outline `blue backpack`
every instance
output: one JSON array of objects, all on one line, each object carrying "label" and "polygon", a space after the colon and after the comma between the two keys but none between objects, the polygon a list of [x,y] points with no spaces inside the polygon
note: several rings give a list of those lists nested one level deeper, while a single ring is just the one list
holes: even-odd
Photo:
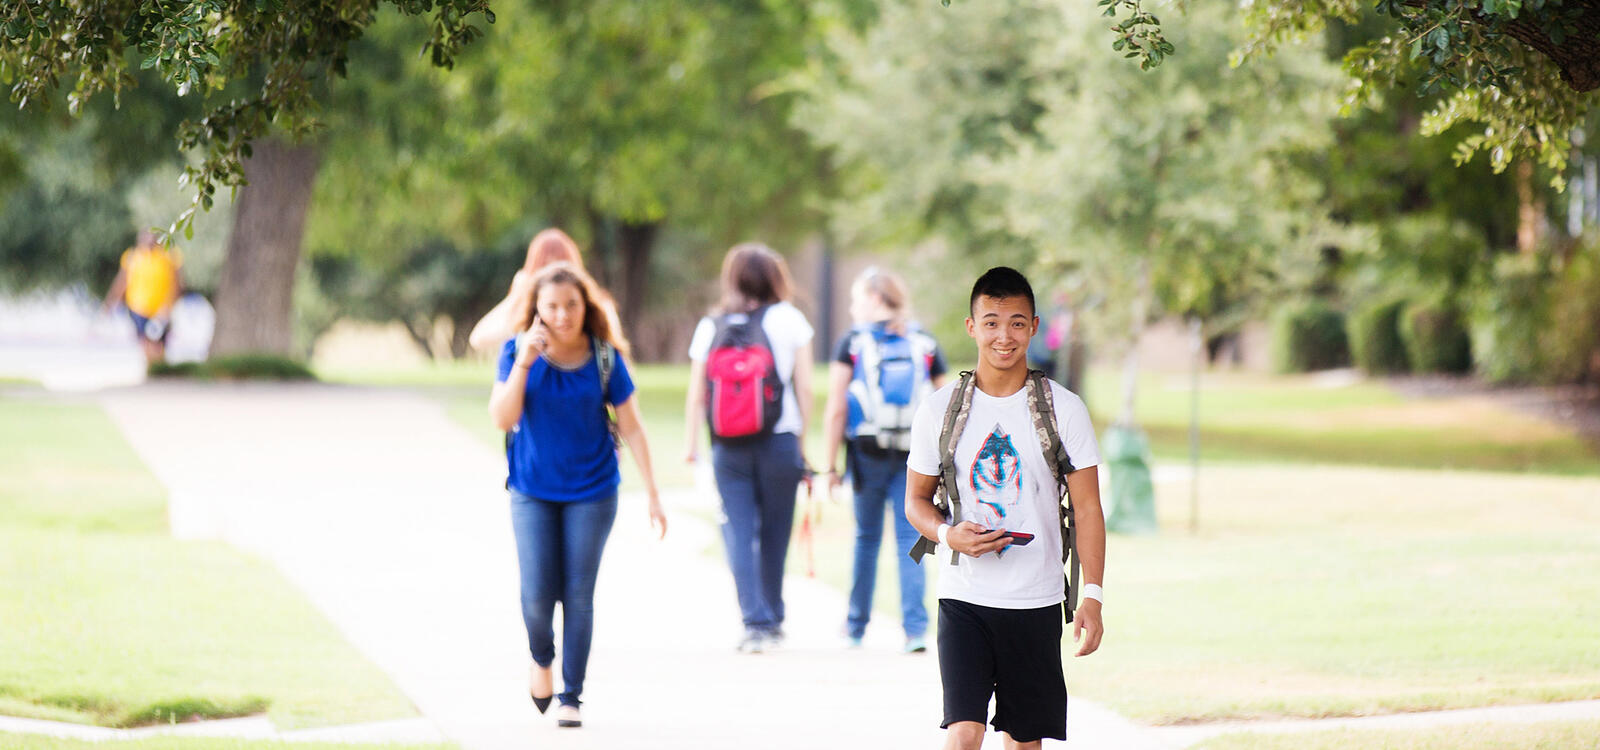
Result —
[{"label": "blue backpack", "polygon": [[849,433],[852,437],[871,440],[882,450],[909,451],[912,419],[920,402],[934,390],[930,371],[936,344],[930,336],[914,328],[902,335],[890,332],[879,324],[854,327],[848,348],[854,361],[854,370],[849,389]]}]

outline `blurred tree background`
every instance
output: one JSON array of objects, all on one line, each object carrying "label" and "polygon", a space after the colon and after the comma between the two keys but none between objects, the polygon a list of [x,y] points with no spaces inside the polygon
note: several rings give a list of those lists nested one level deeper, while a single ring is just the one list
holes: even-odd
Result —
[{"label": "blurred tree background", "polygon": [[[17,3],[0,12],[0,76],[21,108],[0,115],[0,283],[11,289],[107,284],[136,227],[177,223],[189,284],[214,295],[219,309],[217,351],[266,350],[306,357],[320,334],[341,318],[400,323],[430,357],[464,356],[466,329],[503,294],[533,232],[556,225],[577,237],[590,267],[615,293],[644,360],[682,357],[673,337],[709,302],[722,249],[749,236],[789,250],[825,237],[843,253],[889,253],[922,290],[1003,262],[1033,273],[1042,299],[1075,307],[1101,355],[1124,357],[1132,404],[1135,344],[1152,320],[1183,317],[1214,351],[1253,321],[1269,321],[1280,370],[1353,365],[1374,373],[1474,372],[1493,382],[1567,382],[1596,377],[1600,332],[1600,206],[1592,47],[1593,3],[1478,2],[1138,2],[862,0],[641,5],[623,2],[337,2],[308,7],[213,0],[176,10],[121,0],[72,5]],[[958,349],[960,308],[922,295],[935,331]]]}]

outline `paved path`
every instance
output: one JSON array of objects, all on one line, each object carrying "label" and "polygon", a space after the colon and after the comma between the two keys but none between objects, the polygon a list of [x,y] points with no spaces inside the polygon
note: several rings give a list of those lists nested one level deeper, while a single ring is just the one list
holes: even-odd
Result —
[{"label": "paved path", "polygon": [[1162,727],[1151,731],[1175,748],[1185,748],[1216,736],[1238,732],[1280,734],[1343,730],[1418,730],[1451,725],[1490,723],[1533,723],[1600,719],[1600,699],[1543,704],[1514,705],[1343,718],[1240,722],[1223,722],[1199,725]]},{"label": "paved path", "polygon": [[[524,693],[528,659],[518,610],[514,555],[503,489],[503,459],[450,420],[437,403],[401,392],[318,385],[155,385],[103,392],[100,401],[171,494],[174,534],[222,538],[270,558],[367,655],[387,672],[443,734],[469,748],[697,748],[937,747],[940,742],[937,665],[931,655],[902,656],[894,628],[879,627],[860,652],[841,649],[835,636],[845,608],[842,595],[805,578],[791,578],[787,586],[789,645],[755,657],[733,653],[739,630],[731,578],[717,556],[712,529],[685,510],[709,500],[686,492],[665,498],[673,524],[666,542],[651,540],[641,498],[625,496],[603,564],[597,596],[597,634],[589,672],[583,731],[560,730],[532,709]],[[1158,748],[1168,744],[1089,701],[1073,700],[1069,748]]]}]

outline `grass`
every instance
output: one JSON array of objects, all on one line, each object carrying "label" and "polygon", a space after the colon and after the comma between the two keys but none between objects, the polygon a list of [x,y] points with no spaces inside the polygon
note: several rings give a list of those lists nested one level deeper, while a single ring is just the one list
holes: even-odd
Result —
[{"label": "grass", "polygon": [[[1499,406],[1486,396],[1476,395],[1406,399],[1377,380],[1325,386],[1314,376],[1271,376],[1237,373],[1207,373],[1202,376],[1200,401],[1201,453],[1203,460],[1334,463],[1417,468],[1446,468],[1593,475],[1600,474],[1600,456],[1573,431]],[[1146,374],[1140,381],[1136,412],[1140,425],[1148,434],[1157,459],[1188,460],[1191,395],[1188,375]],[[1089,374],[1086,399],[1097,412],[1096,424],[1106,425],[1120,399],[1120,375],[1098,368]]]},{"label": "grass", "polygon": [[[1600,475],[1600,454],[1570,429],[1510,410],[1481,395],[1407,399],[1377,380],[1325,386],[1316,376],[1279,376],[1218,372],[1203,375],[1200,410],[1202,459],[1208,462],[1282,462],[1592,475]],[[494,364],[470,360],[403,369],[339,370],[320,372],[321,378],[342,382],[420,387],[442,397],[458,420],[498,446],[500,438],[488,427],[485,407]],[[680,459],[685,451],[682,406],[688,370],[686,365],[639,365],[634,372],[661,486],[688,486],[693,476]],[[1190,395],[1187,375],[1155,374],[1141,377],[1136,412],[1158,461],[1188,460]],[[1113,418],[1120,399],[1120,379],[1116,372],[1099,367],[1091,372],[1085,396],[1102,428]],[[815,414],[820,415],[826,381],[824,368],[813,377],[818,389]],[[807,455],[820,460],[821,443],[813,434]]]},{"label": "grass", "polygon": [[176,737],[168,736],[121,741],[93,741],[18,734],[0,733],[0,749],[39,750],[358,750],[449,750],[458,746],[451,744],[357,744],[309,742],[288,742],[224,738]]},{"label": "grass", "polygon": [[1068,664],[1071,689],[1142,721],[1161,724],[1232,719],[1345,716],[1600,697],[1600,649],[1594,648],[1593,623],[1600,619],[1600,553],[1592,530],[1600,526],[1600,482],[1596,479],[1327,467],[1212,467],[1201,478],[1202,534],[1185,535],[1187,482],[1157,487],[1164,536],[1111,538],[1108,554],[1108,637],[1100,654]]},{"label": "grass", "polygon": [[416,715],[408,700],[267,563],[218,542],[177,542],[166,535],[164,492],[98,407],[33,398],[0,398],[0,479],[0,654],[0,713],[108,726],[128,726],[265,712],[280,727],[319,726]]},{"label": "grass", "polygon": [[1384,748],[1388,750],[1500,750],[1504,748],[1517,748],[1521,750],[1595,750],[1600,747],[1600,720],[1528,723],[1496,723],[1470,724],[1424,729],[1382,730],[1344,730],[1283,734],[1230,734],[1211,739],[1196,746],[1197,750],[1345,750],[1349,748]]},{"label": "grass", "polygon": [[427,362],[405,367],[377,364],[366,366],[315,367],[316,376],[322,381],[357,385],[434,388],[483,388],[486,405],[488,385],[493,382],[495,365],[494,360],[486,357]]}]

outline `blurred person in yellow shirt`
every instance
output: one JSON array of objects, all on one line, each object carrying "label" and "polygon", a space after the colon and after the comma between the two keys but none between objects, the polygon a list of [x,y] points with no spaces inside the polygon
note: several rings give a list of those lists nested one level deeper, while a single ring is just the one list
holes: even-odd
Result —
[{"label": "blurred person in yellow shirt", "polygon": [[151,364],[164,361],[172,307],[181,292],[181,254],[158,243],[153,232],[144,230],[139,233],[136,246],[125,251],[121,257],[119,272],[106,296],[103,307],[108,310],[119,301],[124,304],[130,315],[147,361]]}]

